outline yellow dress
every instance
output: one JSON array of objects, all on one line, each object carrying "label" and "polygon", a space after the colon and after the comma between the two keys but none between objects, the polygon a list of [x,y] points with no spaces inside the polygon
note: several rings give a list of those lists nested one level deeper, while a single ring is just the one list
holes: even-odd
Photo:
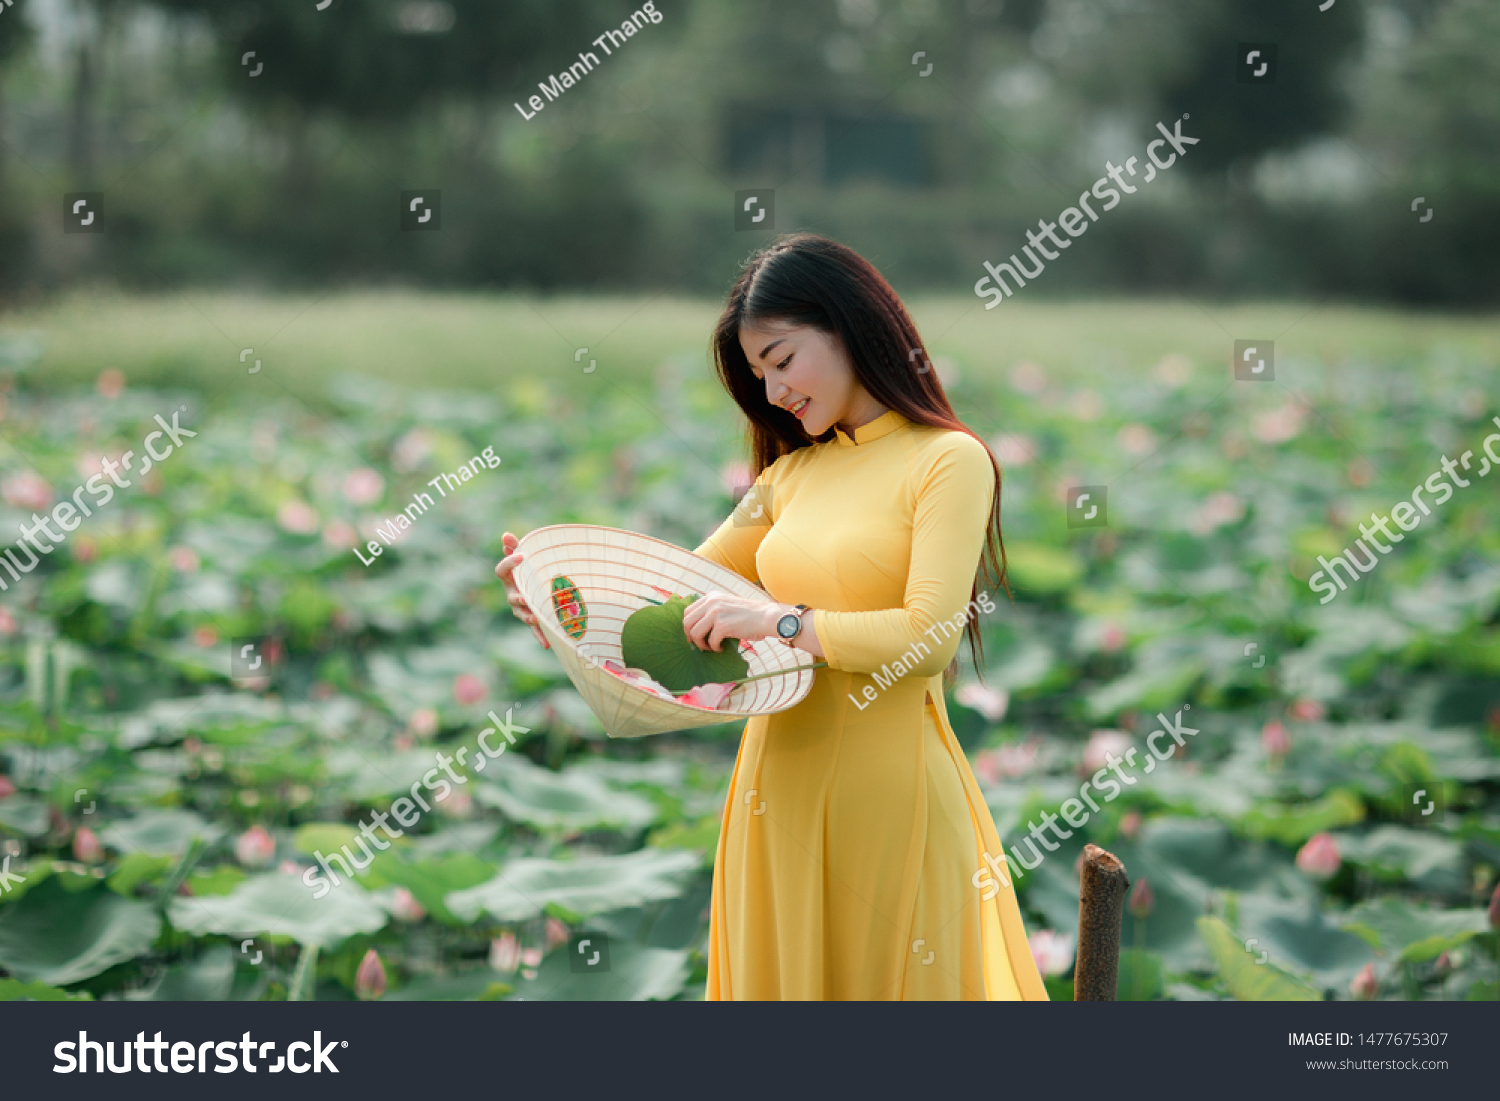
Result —
[{"label": "yellow dress", "polygon": [[970,617],[982,609],[969,601],[993,493],[993,470],[983,446],[963,433],[920,426],[893,409],[847,435],[785,455],[765,470],[732,516],[695,552],[736,572],[784,603],[809,605],[826,658],[807,697],[791,709],[747,721],[720,827],[710,907],[707,1000],[1046,1000],[1047,994],[1031,954],[1013,889],[1004,877],[991,875],[982,853],[1005,859],[994,822],[948,720],[941,681]]}]

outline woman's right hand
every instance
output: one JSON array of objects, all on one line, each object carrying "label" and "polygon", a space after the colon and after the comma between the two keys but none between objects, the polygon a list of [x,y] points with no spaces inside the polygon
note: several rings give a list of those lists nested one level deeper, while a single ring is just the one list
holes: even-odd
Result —
[{"label": "woman's right hand", "polygon": [[516,616],[531,627],[534,635],[543,647],[550,649],[550,645],[537,623],[537,618],[527,604],[519,589],[512,578],[513,571],[522,560],[523,556],[514,552],[519,540],[511,532],[504,532],[502,543],[507,556],[497,564],[496,574],[505,585],[508,602]]}]

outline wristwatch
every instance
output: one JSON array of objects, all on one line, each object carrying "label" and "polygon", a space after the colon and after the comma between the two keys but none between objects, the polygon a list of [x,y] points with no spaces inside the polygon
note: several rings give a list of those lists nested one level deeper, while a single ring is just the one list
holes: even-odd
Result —
[{"label": "wristwatch", "polygon": [[802,628],[801,612],[807,610],[807,604],[798,604],[795,611],[782,616],[776,623],[776,631],[781,640],[789,644],[798,636]]}]

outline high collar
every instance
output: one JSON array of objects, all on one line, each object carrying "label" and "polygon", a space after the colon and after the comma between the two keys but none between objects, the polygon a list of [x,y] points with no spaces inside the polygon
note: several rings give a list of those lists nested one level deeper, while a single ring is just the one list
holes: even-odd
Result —
[{"label": "high collar", "polygon": [[835,438],[840,446],[853,446],[866,444],[889,434],[904,425],[910,423],[909,419],[897,410],[891,409],[865,424],[855,429],[852,438],[841,428],[835,425]]}]

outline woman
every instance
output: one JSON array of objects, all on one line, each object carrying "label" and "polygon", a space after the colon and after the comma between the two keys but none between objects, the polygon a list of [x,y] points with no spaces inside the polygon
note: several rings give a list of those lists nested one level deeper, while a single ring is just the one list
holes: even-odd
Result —
[{"label": "woman", "polygon": [[[748,418],[757,481],[723,525],[695,552],[766,588],[773,606],[710,592],[687,608],[684,631],[701,648],[721,649],[722,639],[779,640],[825,660],[806,699],[789,710],[747,721],[722,819],[711,898],[707,999],[1046,999],[1008,876],[983,854],[1004,854],[992,818],[946,716],[944,694],[964,632],[979,655],[977,613],[995,607],[975,576],[984,550],[996,576],[1003,579],[1003,544],[997,559],[1000,474],[990,450],[954,415],[906,309],[884,278],[856,252],[825,238],[800,233],[782,238],[747,261],[716,328],[712,346],[721,381]],[[510,605],[547,645],[513,582],[515,536],[506,532],[497,572],[507,583]]]}]

